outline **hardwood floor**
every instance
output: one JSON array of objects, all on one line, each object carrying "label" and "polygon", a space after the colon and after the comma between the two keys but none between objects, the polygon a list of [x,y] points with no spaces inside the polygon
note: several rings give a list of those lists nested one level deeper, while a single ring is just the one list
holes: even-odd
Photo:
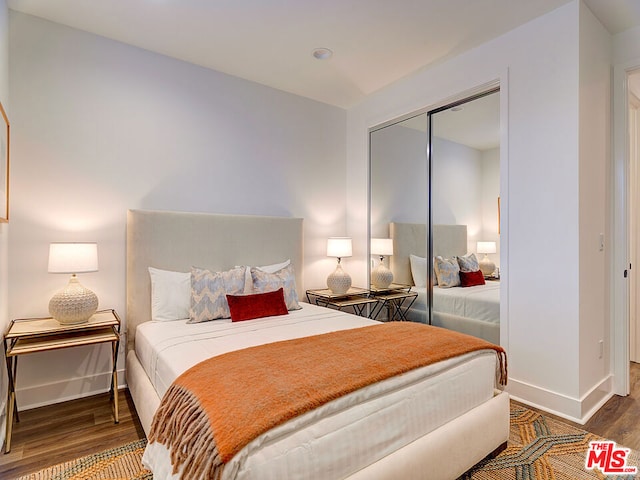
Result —
[{"label": "hardwood floor", "polygon": [[119,424],[114,424],[110,399],[108,393],[20,412],[20,422],[14,423],[11,450],[8,454],[0,453],[0,478],[8,480],[36,471],[48,466],[114,447],[143,438],[144,434],[128,390],[120,390],[119,395]]},{"label": "hardwood floor", "polygon": [[[15,424],[12,439],[12,451],[8,454],[0,453],[0,478],[9,480],[36,471],[48,466],[97,452],[143,438],[144,434],[127,389],[120,392],[120,424],[114,425],[108,393],[100,395],[25,411],[20,413],[20,422]],[[631,394],[627,397],[614,397],[584,425],[575,425],[629,448],[640,451],[640,364],[631,364]]]},{"label": "hardwood floor", "polygon": [[631,362],[630,373],[630,395],[626,397],[614,396],[584,425],[577,424],[542,411],[546,415],[613,441],[625,447],[640,451],[640,364]]},{"label": "hardwood floor", "polygon": [[630,395],[626,397],[615,396],[611,399],[581,428],[609,439],[628,448],[640,451],[640,364],[631,362],[630,375]]}]

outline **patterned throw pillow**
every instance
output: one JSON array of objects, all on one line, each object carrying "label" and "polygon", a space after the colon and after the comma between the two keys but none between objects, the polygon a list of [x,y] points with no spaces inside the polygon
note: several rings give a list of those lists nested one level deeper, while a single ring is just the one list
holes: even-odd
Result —
[{"label": "patterned throw pillow", "polygon": [[193,267],[191,271],[191,297],[190,318],[186,323],[198,323],[223,318],[230,318],[230,312],[226,295],[238,295],[244,293],[245,281],[245,267],[239,267],[223,272],[214,272],[204,269]]},{"label": "patterned throw pillow", "polygon": [[442,288],[446,288],[458,286],[460,285],[460,278],[459,273],[460,269],[456,258],[452,258],[450,259],[437,256],[434,260],[435,269],[438,280],[438,286]]},{"label": "patterned throw pillow", "polygon": [[283,288],[285,301],[288,310],[296,310],[301,308],[298,301],[298,297],[296,287],[294,269],[291,264],[274,273],[265,272],[258,268],[251,268],[251,272],[253,283],[253,291],[256,293],[261,293],[274,291]]},{"label": "patterned throw pillow", "polygon": [[470,253],[460,257],[456,257],[461,272],[475,272],[479,270],[479,263],[474,253]]}]

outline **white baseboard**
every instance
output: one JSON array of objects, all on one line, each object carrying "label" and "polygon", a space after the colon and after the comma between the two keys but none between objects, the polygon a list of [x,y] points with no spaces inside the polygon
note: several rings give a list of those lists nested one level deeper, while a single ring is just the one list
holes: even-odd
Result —
[{"label": "white baseboard", "polygon": [[[89,376],[79,377],[57,382],[20,388],[16,392],[18,407],[19,411],[27,410],[39,407],[90,396],[110,391],[109,390],[111,381],[111,372],[107,372]],[[125,369],[118,369],[118,389],[126,388],[125,377]]]},{"label": "white baseboard", "polygon": [[507,391],[514,400],[553,414],[570,421],[583,425],[614,395],[612,388],[612,375],[610,374],[593,386],[582,398],[574,398],[514,379],[510,377]]}]

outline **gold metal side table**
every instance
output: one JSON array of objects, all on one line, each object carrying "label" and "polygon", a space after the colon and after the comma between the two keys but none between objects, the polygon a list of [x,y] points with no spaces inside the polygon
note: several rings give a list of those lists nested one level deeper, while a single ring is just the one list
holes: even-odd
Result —
[{"label": "gold metal side table", "polygon": [[12,320],[5,334],[3,343],[8,375],[8,388],[6,410],[6,429],[5,454],[10,451],[14,412],[17,422],[19,420],[15,388],[17,372],[17,362],[20,355],[72,347],[106,343],[112,343],[112,373],[110,393],[113,404],[114,423],[119,423],[117,383],[117,360],[120,336],[120,319],[115,310],[103,310],[95,313],[87,322],[73,325],[63,325],[51,317]]},{"label": "gold metal side table", "polygon": [[357,287],[351,287],[345,294],[334,294],[328,289],[315,289],[307,290],[306,293],[308,303],[314,303],[320,306],[342,310],[352,309],[353,313],[360,316],[368,317],[368,313],[372,312],[377,304],[377,300],[369,297],[369,290]]},{"label": "gold metal side table", "polygon": [[375,318],[386,309],[387,311],[387,321],[391,321],[397,319],[401,321],[408,321],[407,313],[415,301],[418,295],[416,292],[411,291],[411,285],[397,284],[393,283],[386,288],[378,288],[372,285],[370,290],[372,297],[379,301],[377,308],[373,313],[372,318]]}]

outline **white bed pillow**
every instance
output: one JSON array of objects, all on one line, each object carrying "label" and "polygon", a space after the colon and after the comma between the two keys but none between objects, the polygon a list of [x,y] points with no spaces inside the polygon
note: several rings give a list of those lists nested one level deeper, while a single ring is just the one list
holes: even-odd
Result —
[{"label": "white bed pillow", "polygon": [[[427,271],[428,267],[426,258],[410,254],[410,264],[412,276],[415,286],[422,288],[426,287],[427,275]],[[438,284],[437,277],[434,272],[432,276],[433,280],[433,285],[435,286]]]},{"label": "white bed pillow", "polygon": [[416,287],[426,287],[427,273],[427,260],[425,257],[421,257],[411,254],[410,255],[410,260],[411,272],[414,283]]},{"label": "white bed pillow", "polygon": [[279,263],[263,266],[257,266],[256,268],[268,273],[274,273],[290,265],[291,262],[289,258],[286,261]]},{"label": "white bed pillow", "polygon": [[456,258],[444,258],[440,256],[436,256],[434,260],[434,266],[437,278],[438,278],[438,286],[442,288],[456,287],[460,285],[460,274],[459,276],[460,268]]},{"label": "white bed pillow", "polygon": [[253,283],[253,289],[255,293],[262,293],[274,291],[283,288],[284,297],[288,310],[296,310],[301,308],[298,301],[298,297],[296,287],[294,270],[291,264],[273,273],[266,272],[259,268],[254,267],[250,269]]},{"label": "white bed pillow", "polygon": [[148,267],[151,281],[151,319],[154,321],[166,321],[181,320],[189,318],[190,298],[191,293],[190,272],[177,272]]}]

